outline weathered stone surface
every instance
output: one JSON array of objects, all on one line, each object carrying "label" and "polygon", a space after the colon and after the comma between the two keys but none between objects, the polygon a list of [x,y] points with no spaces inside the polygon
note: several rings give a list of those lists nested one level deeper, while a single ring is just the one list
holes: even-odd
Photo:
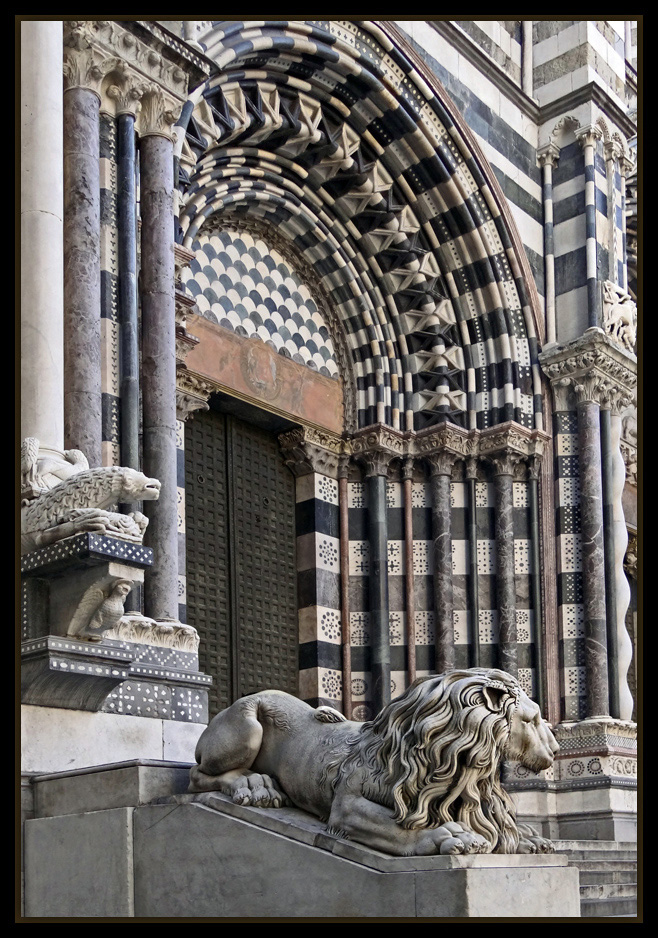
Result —
[{"label": "weathered stone surface", "polygon": [[25,917],[117,917],[134,915],[132,855],[132,807],[69,816],[28,820],[25,825]]}]

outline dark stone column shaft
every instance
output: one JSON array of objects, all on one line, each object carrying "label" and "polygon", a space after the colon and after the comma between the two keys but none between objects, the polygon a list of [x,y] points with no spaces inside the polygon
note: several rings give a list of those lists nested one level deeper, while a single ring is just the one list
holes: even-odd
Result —
[{"label": "dark stone column shaft", "polygon": [[129,114],[123,114],[118,117],[117,127],[118,145],[118,222],[119,298],[119,313],[121,333],[121,376],[120,383],[121,405],[121,465],[139,469],[139,357],[138,334],[136,188],[135,165],[135,118]]},{"label": "dark stone column shaft", "polygon": [[469,665],[473,667],[480,667],[479,616],[479,602],[477,556],[477,526],[476,503],[476,460],[467,463],[468,485],[468,572],[469,644]]},{"label": "dark stone column shaft", "polygon": [[528,482],[528,490],[530,513],[530,538],[532,571],[531,576],[531,598],[535,627],[535,637],[536,699],[544,716],[546,716],[546,705],[544,655],[545,651],[541,586],[540,537],[539,510],[539,485],[538,478],[532,476]]},{"label": "dark stone column shaft", "polygon": [[577,404],[580,470],[582,566],[585,631],[585,655],[587,690],[587,717],[608,715],[609,706],[605,592],[605,574],[603,528],[601,452],[599,414],[598,403],[586,400]]},{"label": "dark stone column shaft", "polygon": [[600,416],[601,450],[602,462],[602,491],[604,531],[605,599],[607,636],[609,699],[610,715],[620,719],[620,705],[618,672],[619,664],[619,653],[617,635],[617,611],[615,550],[613,483],[613,457],[611,430],[611,413],[609,409],[601,409]]},{"label": "dark stone column shaft", "polygon": [[367,480],[368,488],[368,532],[370,551],[369,595],[370,607],[372,700],[373,714],[378,713],[390,700],[390,648],[388,598],[388,552],[386,486],[386,477],[381,475],[370,475]]},{"label": "dark stone column shaft", "polygon": [[141,237],[142,357],[143,428],[144,471],[162,482],[159,501],[145,503],[145,512],[149,518],[146,541],[154,549],[154,567],[145,580],[145,612],[154,618],[178,620],[178,586],[176,411],[175,295],[174,243],[172,238],[173,210],[173,162],[171,141],[163,136],[152,135],[142,138],[140,167],[141,185],[140,195],[142,226]]},{"label": "dark stone column shaft", "polygon": [[415,584],[413,562],[413,459],[409,458],[405,461],[403,469],[404,509],[404,547],[405,551],[406,609],[407,678],[408,686],[416,679],[416,648],[415,625]]},{"label": "dark stone column shaft", "polygon": [[438,674],[454,668],[453,576],[452,568],[451,511],[450,498],[451,464],[440,467],[433,466],[431,473],[432,501],[432,526],[434,573],[434,601],[435,623],[436,661],[435,667]]},{"label": "dark stone column shaft", "polygon": [[495,485],[496,576],[499,629],[499,658],[500,668],[516,677],[518,676],[514,567],[513,489],[513,479],[511,468],[505,459],[496,466]]},{"label": "dark stone column shaft", "polygon": [[66,447],[82,450],[92,467],[101,466],[102,416],[101,377],[100,206],[99,145],[99,96],[88,89],[76,87],[64,92],[64,377],[65,389],[64,412],[64,438]]},{"label": "dark stone column shaft", "polygon": [[348,719],[352,719],[351,672],[351,646],[350,623],[349,582],[349,521],[347,475],[347,466],[339,475],[339,512],[341,593],[342,659],[343,714]]}]

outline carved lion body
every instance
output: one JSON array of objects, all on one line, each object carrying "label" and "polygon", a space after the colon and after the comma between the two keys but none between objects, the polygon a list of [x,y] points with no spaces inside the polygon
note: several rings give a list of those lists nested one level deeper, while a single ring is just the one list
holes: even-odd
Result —
[{"label": "carved lion body", "polygon": [[516,853],[552,849],[546,840],[520,835],[512,802],[499,783],[502,759],[516,759],[535,772],[550,766],[558,746],[538,710],[512,676],[498,670],[470,669],[419,679],[369,723],[348,722],[335,709],[324,707],[315,710],[298,699],[277,691],[266,691],[243,698],[215,717],[199,739],[196,754],[198,765],[191,772],[190,791],[222,791],[238,803],[275,808],[288,802],[327,821],[330,831],[386,852],[401,855],[474,852]]},{"label": "carved lion body", "polygon": [[21,510],[22,550],[31,550],[83,531],[97,531],[140,542],[147,524],[146,518],[138,512],[127,515],[107,511],[108,507],[121,503],[158,499],[161,483],[132,468],[113,466],[85,470],[77,472],[25,504]]}]

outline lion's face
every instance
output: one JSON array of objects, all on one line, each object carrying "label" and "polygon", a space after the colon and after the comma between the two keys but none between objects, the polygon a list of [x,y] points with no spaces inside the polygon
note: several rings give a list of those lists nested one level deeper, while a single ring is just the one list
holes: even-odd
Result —
[{"label": "lion's face", "polygon": [[548,725],[542,718],[539,707],[521,689],[519,699],[519,705],[515,708],[510,721],[510,734],[507,754],[510,759],[517,760],[528,769],[535,772],[548,768],[552,765],[559,747]]},{"label": "lion's face", "polygon": [[160,481],[153,478],[149,478],[137,470],[125,467],[121,467],[123,483],[126,495],[130,495],[133,500],[139,501],[156,500],[159,498],[161,485]]}]

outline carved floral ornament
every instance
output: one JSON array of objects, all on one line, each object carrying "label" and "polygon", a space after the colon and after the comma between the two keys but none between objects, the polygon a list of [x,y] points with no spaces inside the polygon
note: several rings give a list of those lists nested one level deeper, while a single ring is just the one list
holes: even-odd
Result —
[{"label": "carved floral ornament", "polygon": [[349,460],[357,460],[366,466],[366,475],[387,475],[392,462],[398,461],[404,473],[411,474],[415,460],[424,461],[437,472],[448,473],[461,460],[475,472],[480,459],[493,463],[501,459],[507,459],[515,476],[522,470],[531,478],[537,477],[546,444],[551,438],[541,431],[528,429],[510,422],[488,431],[466,430],[456,425],[443,424],[428,431],[401,433],[383,425],[369,427],[350,437],[341,437],[312,427],[302,427],[280,434],[279,441],[282,451],[289,457],[287,461],[296,476],[316,471],[336,477]]},{"label": "carved floral ornament", "polygon": [[637,378],[635,357],[617,345],[601,330],[596,330],[565,346],[540,354],[539,359],[541,367],[550,380],[558,401],[558,409],[568,409],[572,403],[592,402],[611,409],[613,414],[620,415],[633,402]]},{"label": "carved floral ornament", "polygon": [[102,109],[114,115],[127,113],[137,116],[141,111],[139,132],[143,135],[157,134],[169,137],[187,93],[187,77],[184,71],[147,46],[116,22],[64,22],[64,90],[82,88],[92,91],[102,100]]}]

